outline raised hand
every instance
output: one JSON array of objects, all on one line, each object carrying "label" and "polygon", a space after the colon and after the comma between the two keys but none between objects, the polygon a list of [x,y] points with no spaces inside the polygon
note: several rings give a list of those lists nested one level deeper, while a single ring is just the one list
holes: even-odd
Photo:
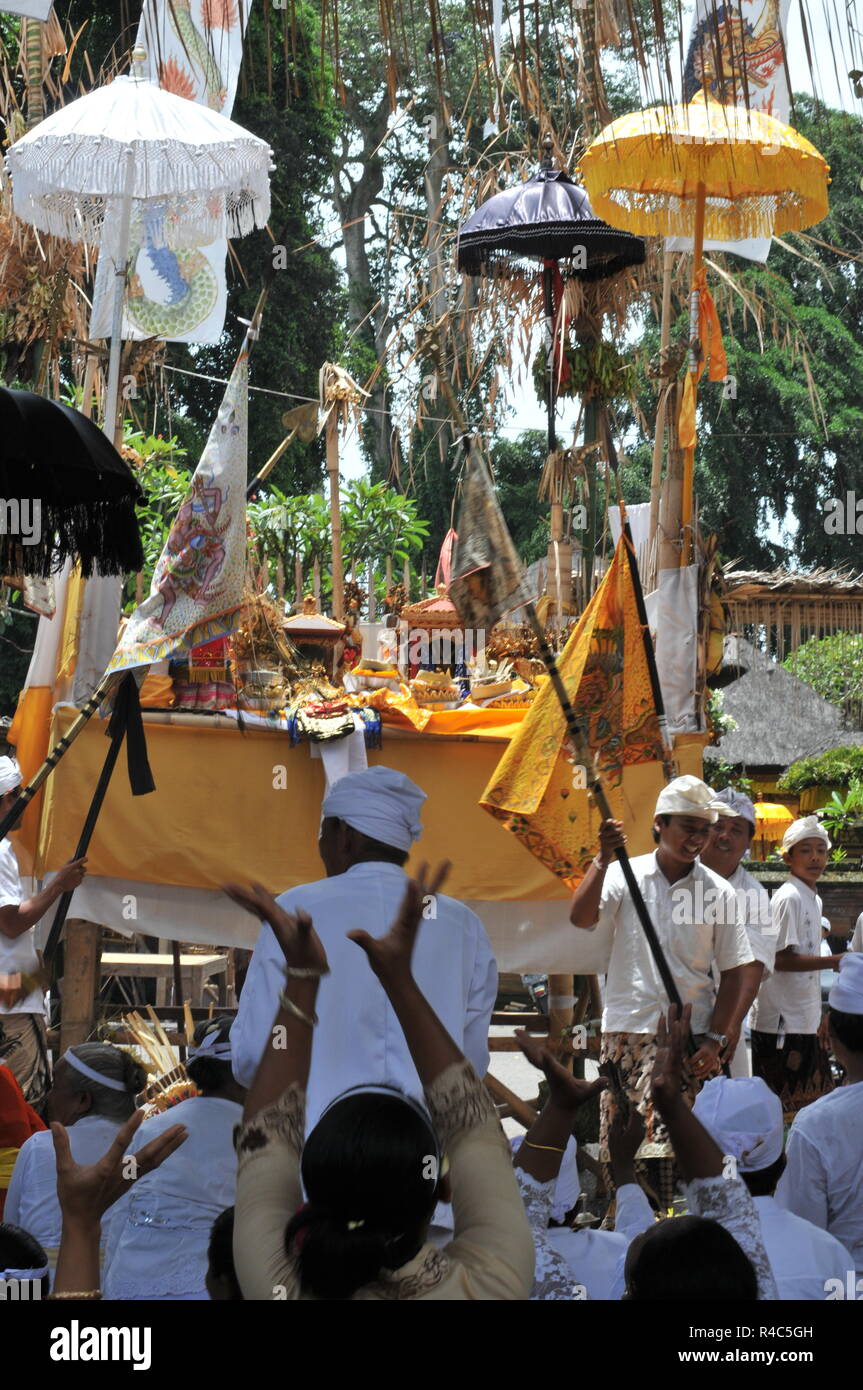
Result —
[{"label": "raised hand", "polygon": [[577,1078],[554,1055],[545,1041],[531,1036],[524,1030],[515,1030],[515,1038],[522,1052],[530,1063],[544,1073],[549,1087],[549,1101],[560,1109],[574,1112],[604,1089],[608,1083],[601,1077],[592,1082]]},{"label": "raised hand", "polygon": [[657,1045],[651,1082],[651,1092],[656,1105],[662,1110],[672,1106],[680,1100],[682,1091],[682,1077],[686,1042],[689,1035],[691,1012],[691,1005],[687,1003],[684,1007],[682,1018],[678,1017],[678,1007],[670,1004],[667,1017],[660,1017],[657,1035]]},{"label": "raised hand", "polygon": [[611,1167],[616,1179],[619,1173],[629,1173],[633,1168],[635,1156],[644,1136],[644,1124],[642,1118],[634,1104],[626,1108],[618,1107],[614,1115],[609,1128],[608,1142]]},{"label": "raised hand", "polygon": [[361,929],[347,932],[348,937],[366,953],[370,967],[385,987],[412,979],[411,961],[420,923],[427,905],[441,887],[449,872],[450,862],[445,860],[430,877],[427,864],[423,863],[415,877],[409,880],[398,914],[386,935],[376,938]]},{"label": "raised hand", "polygon": [[57,1190],[64,1221],[85,1224],[98,1222],[104,1213],[122,1196],[137,1178],[159,1167],[188,1137],[188,1131],[180,1123],[167,1129],[133,1155],[126,1155],[127,1147],[144,1118],[143,1111],[137,1110],[120,1129],[108,1150],[95,1164],[78,1165],[72,1157],[68,1135],[65,1127],[56,1121],[51,1124],[57,1166]]},{"label": "raised hand", "polygon": [[329,973],[329,968],[325,950],[314,929],[311,917],[301,908],[295,914],[287,913],[259,883],[253,883],[247,889],[235,884],[225,884],[222,890],[238,905],[270,925],[289,967],[295,969],[313,970],[322,974]]}]

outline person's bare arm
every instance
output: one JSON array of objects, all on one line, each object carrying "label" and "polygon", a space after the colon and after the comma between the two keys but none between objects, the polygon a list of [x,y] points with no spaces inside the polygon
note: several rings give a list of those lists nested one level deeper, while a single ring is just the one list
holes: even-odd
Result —
[{"label": "person's bare arm", "polygon": [[545,1074],[549,1089],[548,1099],[542,1111],[528,1131],[515,1155],[514,1164],[540,1182],[550,1182],[558,1176],[564,1151],[571,1135],[576,1111],[604,1089],[607,1083],[604,1078],[589,1082],[577,1078],[553,1054],[545,1042],[531,1037],[523,1030],[517,1030],[515,1036],[524,1057]]},{"label": "person's bare arm", "polygon": [[666,1125],[677,1162],[686,1181],[698,1178],[721,1176],[723,1171],[723,1156],[721,1150],[687,1105],[682,1092],[682,1072],[685,1042],[690,1032],[691,1005],[687,1004],[680,1020],[676,1006],[669,1006],[667,1020],[660,1016],[651,1084],[652,1098]]},{"label": "person's bare arm", "polygon": [[570,915],[572,925],[585,929],[593,928],[597,921],[606,871],[615,858],[615,849],[625,846],[627,838],[623,832],[623,822],[610,819],[602,822],[600,829],[600,843],[598,852],[573,896]]},{"label": "person's bare arm", "polygon": [[[313,1025],[319,980],[329,969],[324,949],[307,913],[301,910],[295,915],[285,912],[260,884],[254,884],[248,889],[228,884],[224,890],[236,903],[269,924],[282,951],[288,971],[284,997],[293,1008],[280,1002],[273,1023],[269,1043],[265,1048],[245,1101],[244,1120],[246,1124],[262,1110],[279,1100],[289,1087],[296,1084],[304,1092],[307,1087],[312,1051]],[[292,969],[302,973],[294,976]]]},{"label": "person's bare arm", "polygon": [[831,969],[838,971],[843,957],[842,953],[828,956],[814,955],[806,955],[797,953],[793,947],[786,947],[782,951],[778,951],[775,960],[775,971],[782,973],[799,973],[811,971]]},{"label": "person's bare arm", "polygon": [[62,866],[53,880],[37,894],[19,904],[0,907],[0,933],[10,939],[16,939],[35,925],[64,892],[74,890],[82,881],[86,873],[86,857],[76,860],[72,860]]}]

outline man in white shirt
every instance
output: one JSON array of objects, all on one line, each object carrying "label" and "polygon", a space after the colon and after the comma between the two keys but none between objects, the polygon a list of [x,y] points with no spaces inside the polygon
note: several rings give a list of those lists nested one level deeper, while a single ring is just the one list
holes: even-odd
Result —
[{"label": "man in white shirt", "polygon": [[752,1062],[754,1075],[760,1076],[780,1096],[787,1123],[799,1109],[833,1088],[822,1018],[820,972],[826,968],[838,969],[842,955],[821,956],[822,903],[815,887],[826,866],[831,840],[814,814],[791,823],[782,840],[783,857],[790,871],[790,877],[773,895],[771,906],[777,932],[774,974],[761,985],[752,1015]]},{"label": "man in white shirt", "polygon": [[[49,1082],[49,1072],[40,959],[35,946],[35,925],[63,893],[78,886],[86,873],[86,859],[74,860],[62,866],[50,884],[39,893],[25,901],[16,856],[7,836],[0,840],[0,1056],[16,1077],[27,1101],[38,1111],[43,1103]],[[0,758],[0,821],[10,812],[21,788],[21,775],[16,761],[6,756]]]},{"label": "man in white shirt", "polygon": [[[829,997],[827,1020],[831,1048],[845,1075],[841,1086],[801,1110],[794,1120],[787,1140],[787,1167],[777,1187],[776,1198],[779,1205],[833,1234],[851,1254],[851,1268],[863,1276],[863,953],[846,953]],[[835,1298],[848,1297],[847,1293],[835,1288],[827,1294]]]},{"label": "man in white shirt", "polygon": [[[692,1003],[692,1030],[698,1045],[684,1072],[684,1090],[690,1103],[699,1085],[719,1066],[738,1007],[742,970],[753,959],[732,886],[698,861],[714,822],[729,810],[700,779],[687,775],[670,782],[657,799],[654,826],[657,851],[631,860],[631,866],[683,1004]],[[645,1135],[638,1158],[662,1161],[655,1175],[662,1206],[673,1201],[672,1152],[666,1131],[651,1102],[650,1085],[659,1019],[667,1007],[666,993],[619,865],[611,863],[615,847],[626,842],[620,822],[604,821],[600,829],[600,850],[572,898],[571,922],[582,929],[611,929],[612,941],[602,1025],[601,1061],[609,1064],[615,1080],[644,1119]],[[601,1095],[600,1158],[608,1163],[608,1128],[615,1110],[614,1085]],[[714,967],[720,972],[718,990],[713,980]]]},{"label": "man in white shirt", "polygon": [[[325,948],[332,972],[321,981],[317,1004],[319,1018],[307,1094],[306,1127],[311,1130],[324,1108],[338,1095],[357,1084],[389,1084],[421,1099],[423,1091],[398,1022],[384,992],[345,933],[362,928],[374,936],[384,935],[397,914],[408,880],[403,866],[422,829],[418,813],[427,796],[403,774],[380,765],[341,778],[324,798],[319,847],[327,878],[287,891],[277,901],[288,912],[306,909]],[[488,1071],[488,1029],[497,991],[497,970],[485,931],[478,917],[461,903],[439,894],[427,904],[428,920],[420,927],[413,968],[422,992],[481,1077]],[[234,1074],[241,1085],[250,1086],[270,1034],[284,982],[284,959],[269,925],[263,925],[244,984],[232,1037]]]},{"label": "man in white shirt", "polygon": [[[146,1084],[146,1070],[127,1052],[106,1043],[85,1043],[69,1049],[58,1062],[46,1104],[47,1118],[65,1125],[73,1158],[77,1164],[93,1164],[108,1150],[118,1131],[134,1112],[136,1095]],[[8,1190],[4,1220],[28,1230],[47,1250],[53,1268],[60,1241],[62,1217],[57,1191],[57,1166],[52,1131],[45,1130],[32,1135],[19,1149]],[[111,1211],[104,1217],[104,1233],[108,1229]]]},{"label": "man in white shirt", "polygon": [[742,793],[728,787],[716,793],[717,799],[727,805],[733,814],[719,817],[711,828],[709,840],[700,857],[701,863],[728,881],[735,891],[741,916],[754,960],[742,969],[742,985],[737,1014],[729,1028],[729,1045],[726,1056],[730,1058],[729,1069],[732,1076],[750,1076],[751,1069],[745,1041],[741,1034],[742,1026],[763,982],[773,971],[776,946],[776,934],[767,891],[742,865],[742,860],[747,853],[756,828],[756,816],[752,801]]},{"label": "man in white shirt", "polygon": [[773,1194],[786,1162],[783,1152],[783,1118],[781,1101],[761,1078],[717,1078],[708,1081],[694,1102],[693,1112],[726,1155],[733,1159],[736,1172],[746,1183],[758,1213],[762,1237],[781,1300],[824,1301],[829,1280],[838,1279],[844,1284],[854,1262],[842,1243],[827,1231],[778,1204]]}]

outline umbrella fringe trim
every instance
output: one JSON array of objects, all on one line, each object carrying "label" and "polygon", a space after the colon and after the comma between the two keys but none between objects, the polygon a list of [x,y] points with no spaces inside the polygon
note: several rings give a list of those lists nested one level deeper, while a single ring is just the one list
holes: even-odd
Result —
[{"label": "umbrella fringe trim", "polygon": [[79,562],[82,575],[89,579],[97,570],[100,575],[124,575],[141,569],[144,562],[134,505],[131,499],[127,498],[58,506],[50,503],[40,503],[38,521],[32,543],[23,543],[17,534],[6,531],[0,532],[0,573],[46,578],[59,571],[67,559]]}]

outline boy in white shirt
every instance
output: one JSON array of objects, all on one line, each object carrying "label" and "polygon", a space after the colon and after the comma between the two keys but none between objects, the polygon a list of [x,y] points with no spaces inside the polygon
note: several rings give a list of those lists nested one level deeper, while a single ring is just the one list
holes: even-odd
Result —
[{"label": "boy in white shirt", "polygon": [[781,1099],[787,1123],[800,1108],[832,1089],[829,1055],[822,1026],[821,971],[828,968],[838,971],[841,955],[821,956],[822,902],[814,888],[826,867],[831,843],[825,829],[813,814],[793,822],[783,837],[782,852],[791,876],[774,894],[771,905],[777,934],[774,974],[763,983],[754,1007],[751,1039],[753,1074],[762,1077]]}]

